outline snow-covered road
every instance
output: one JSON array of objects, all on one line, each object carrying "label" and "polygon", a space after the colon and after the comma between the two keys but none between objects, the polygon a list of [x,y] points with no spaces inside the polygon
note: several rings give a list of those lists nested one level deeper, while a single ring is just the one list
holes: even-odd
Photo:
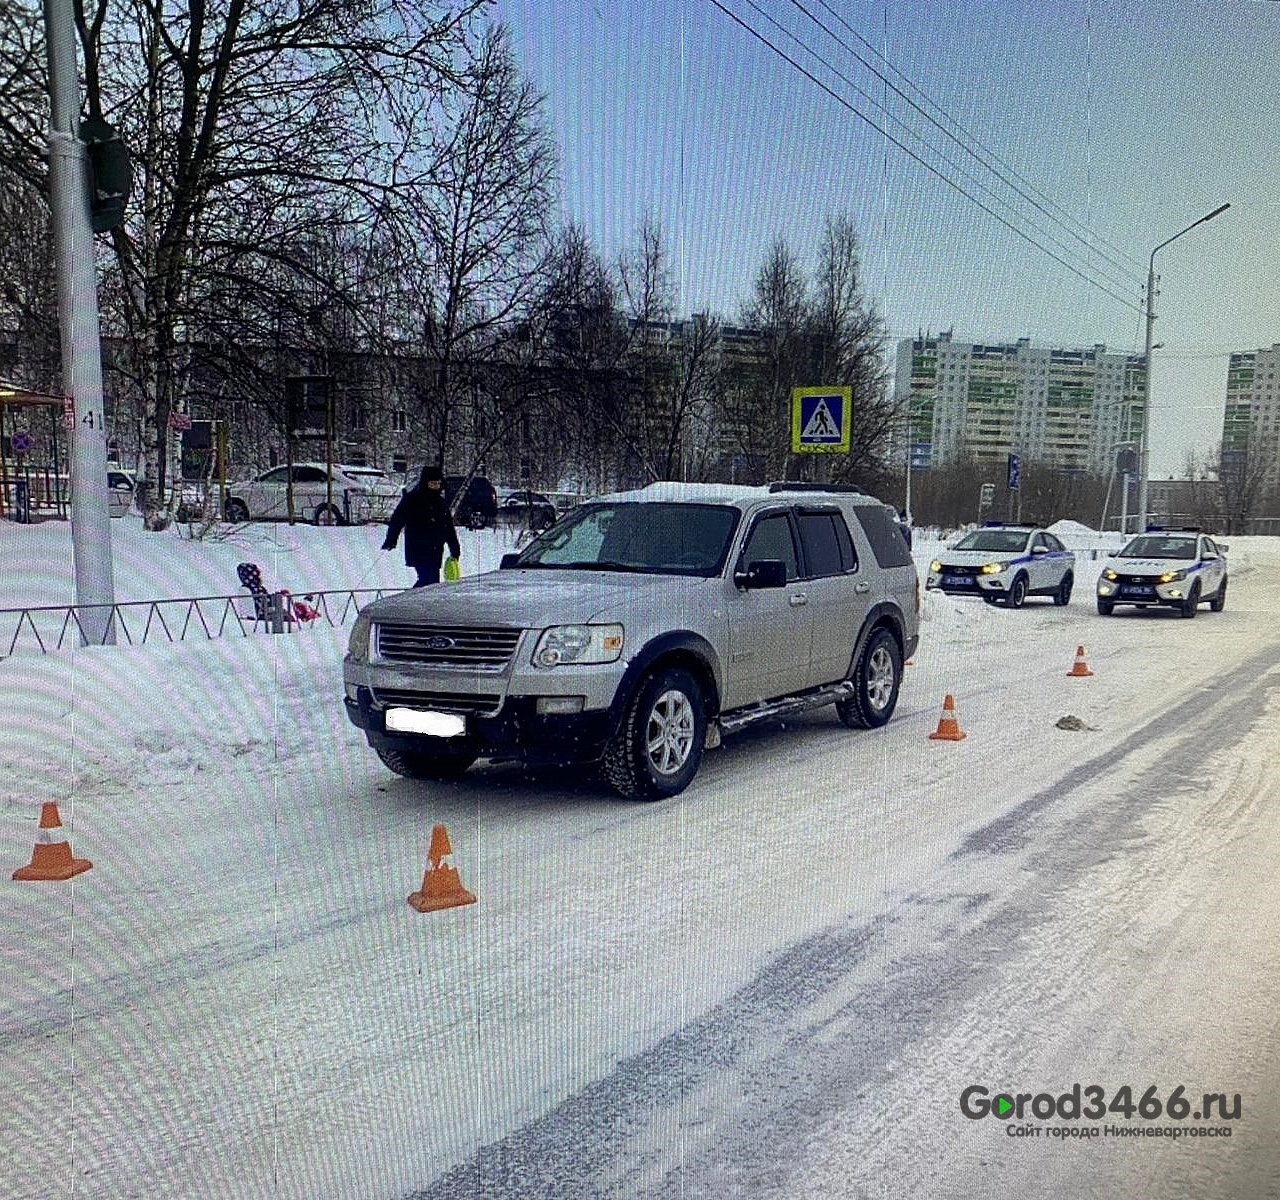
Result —
[{"label": "snow-covered road", "polygon": [[[96,866],[70,885],[0,885],[0,1074],[8,1101],[0,1110],[0,1193],[6,1197],[618,1197],[1280,1195],[1277,891],[1280,714],[1280,547],[1258,540],[1232,547],[1232,597],[1224,614],[1095,616],[1089,570],[1068,610],[1035,603],[1016,613],[929,595],[923,643],[893,722],[878,733],[849,733],[829,711],[726,741],[684,796],[656,807],[620,805],[591,780],[490,766],[449,785],[410,784],[385,773],[336,705],[341,633],[87,652],[0,662],[0,680],[20,714],[0,727],[0,863],[18,865],[31,855],[35,799],[58,798],[76,849]],[[1243,1115],[1230,1140],[1050,1142],[1008,1138],[1005,1123],[960,1116],[961,1089],[1065,1092],[1074,1083],[1242,1093]],[[424,917],[410,909],[434,822],[446,823],[475,906]],[[944,692],[956,694],[966,742],[928,742]],[[1077,642],[1086,646],[1094,678],[1066,679]],[[1065,714],[1092,729],[1055,729]]]}]

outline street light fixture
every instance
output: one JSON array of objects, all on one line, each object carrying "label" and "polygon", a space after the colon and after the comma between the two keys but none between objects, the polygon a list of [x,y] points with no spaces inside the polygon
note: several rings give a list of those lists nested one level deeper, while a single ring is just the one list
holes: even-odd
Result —
[{"label": "street light fixture", "polygon": [[1152,377],[1152,362],[1154,323],[1153,301],[1155,290],[1154,258],[1156,253],[1194,228],[1215,218],[1230,207],[1230,203],[1225,203],[1158,245],[1151,251],[1146,297],[1145,372],[1144,401],[1139,470],[1140,474],[1138,504],[1139,532],[1145,530],[1149,518],[1148,495],[1149,472],[1150,422]]}]

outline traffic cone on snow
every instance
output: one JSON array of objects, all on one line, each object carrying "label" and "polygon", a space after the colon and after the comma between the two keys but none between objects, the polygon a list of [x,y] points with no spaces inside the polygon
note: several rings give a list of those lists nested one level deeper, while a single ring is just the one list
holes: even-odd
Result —
[{"label": "traffic cone on snow", "polygon": [[90,869],[92,864],[89,860],[75,858],[62,827],[56,802],[44,802],[42,808],[36,842],[30,864],[15,870],[11,877],[15,880],[56,881],[67,880]]},{"label": "traffic cone on snow", "polygon": [[929,735],[930,740],[959,741],[964,739],[967,735],[959,728],[955,702],[952,694],[947,694],[944,701],[943,711],[936,731]]},{"label": "traffic cone on snow", "polygon": [[1085,658],[1085,653],[1083,645],[1077,647],[1075,662],[1071,670],[1066,675],[1070,678],[1089,677],[1094,674],[1089,667]]},{"label": "traffic cone on snow", "polygon": [[408,903],[418,911],[425,912],[476,903],[476,897],[461,886],[459,873],[454,867],[442,864],[442,859],[453,853],[446,827],[437,824],[433,829],[429,852],[429,865],[424,875],[421,889],[408,897]]}]

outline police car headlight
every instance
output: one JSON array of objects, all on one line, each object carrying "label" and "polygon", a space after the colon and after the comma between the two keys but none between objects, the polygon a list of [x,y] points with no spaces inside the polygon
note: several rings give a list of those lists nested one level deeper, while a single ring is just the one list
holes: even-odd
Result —
[{"label": "police car headlight", "polygon": [[1007,564],[1000,562],[992,562],[984,565],[981,569],[982,574],[987,575],[999,574],[1005,570]]},{"label": "police car headlight", "polygon": [[531,658],[534,666],[550,668],[562,665],[593,665],[614,662],[620,657],[623,643],[623,627],[620,623],[594,625],[568,625],[552,627],[543,632]]},{"label": "police car headlight", "polygon": [[941,572],[943,565],[939,560],[933,560],[930,564],[929,571],[936,574]]},{"label": "police car headlight", "polygon": [[1184,580],[1187,576],[1186,569],[1181,569],[1175,571],[1167,572],[1161,575],[1160,580],[1161,584]]},{"label": "police car headlight", "polygon": [[355,662],[365,662],[368,658],[371,636],[372,622],[368,616],[362,614],[357,616],[350,635],[348,649],[348,656]]},{"label": "police car headlight", "polygon": [[1104,576],[1107,580],[1114,581],[1118,580],[1119,576],[1114,570],[1109,568],[1104,571]]}]

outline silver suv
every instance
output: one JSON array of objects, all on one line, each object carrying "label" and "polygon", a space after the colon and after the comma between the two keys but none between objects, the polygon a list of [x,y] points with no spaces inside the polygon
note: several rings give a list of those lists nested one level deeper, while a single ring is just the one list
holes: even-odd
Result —
[{"label": "silver suv", "polygon": [[495,571],[451,584],[410,591],[369,604],[354,626],[344,667],[346,711],[390,770],[411,778],[455,778],[479,757],[537,764],[599,763],[607,781],[626,798],[652,800],[676,795],[692,781],[705,750],[746,725],[833,703],[848,728],[876,728],[889,720],[896,704],[904,662],[918,644],[919,583],[905,540],[885,505],[856,491],[789,483],[759,487],[663,483],[596,499],[576,509]]}]

